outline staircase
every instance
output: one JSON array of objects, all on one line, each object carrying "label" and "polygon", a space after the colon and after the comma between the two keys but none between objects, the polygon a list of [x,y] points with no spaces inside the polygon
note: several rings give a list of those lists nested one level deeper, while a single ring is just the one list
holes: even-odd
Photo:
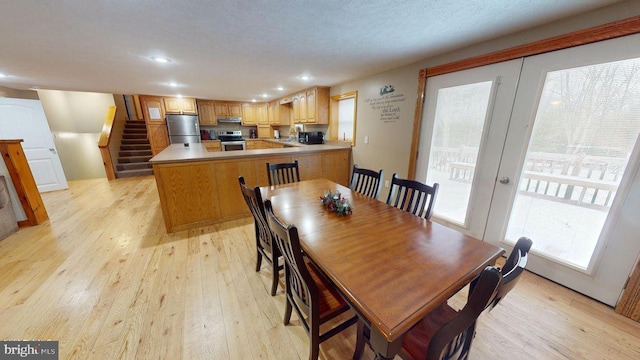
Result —
[{"label": "staircase", "polygon": [[134,121],[128,120],[125,125],[124,129],[118,158],[118,162],[116,166],[116,178],[143,176],[148,175],[153,175],[152,165],[147,162],[152,156],[151,146],[147,138],[146,124],[142,121]]}]

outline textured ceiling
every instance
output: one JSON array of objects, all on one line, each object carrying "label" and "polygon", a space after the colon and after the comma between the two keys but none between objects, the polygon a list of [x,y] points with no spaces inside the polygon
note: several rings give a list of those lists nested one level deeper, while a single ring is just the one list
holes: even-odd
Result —
[{"label": "textured ceiling", "polygon": [[[0,72],[8,76],[0,79],[0,85],[20,89],[33,88],[135,94],[181,95],[201,98],[235,100],[261,99],[260,94],[268,94],[267,100],[313,85],[330,86],[402,66],[438,54],[611,4],[619,0],[384,0],[253,0],[0,0]],[[151,56],[165,56],[172,60],[161,65],[150,60]],[[313,78],[305,82],[297,77],[304,74]],[[175,88],[168,86],[169,81],[179,83]],[[276,90],[279,85],[285,89],[280,92]]]}]

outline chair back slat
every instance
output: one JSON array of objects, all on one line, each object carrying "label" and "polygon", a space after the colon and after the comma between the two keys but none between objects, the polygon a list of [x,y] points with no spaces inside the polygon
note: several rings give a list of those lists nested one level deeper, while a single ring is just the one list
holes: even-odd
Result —
[{"label": "chair back slat", "polygon": [[311,290],[316,294],[318,290],[304,261],[300,244],[297,228],[292,225],[287,225],[281,222],[275,215],[270,201],[266,200],[265,207],[269,226],[273,234],[273,238],[280,250],[285,261],[285,272],[286,290],[296,301],[301,310],[308,316],[311,305]]},{"label": "chair back slat", "polygon": [[296,160],[292,163],[284,163],[274,164],[266,163],[269,185],[270,186],[292,183],[293,182],[299,182],[300,180],[299,169],[298,164],[298,160]]},{"label": "chair back slat", "polygon": [[351,181],[349,187],[353,190],[359,193],[377,200],[380,192],[384,173],[382,169],[378,172],[371,170],[362,168],[358,168],[357,164],[354,164]]},{"label": "chair back slat", "polygon": [[430,219],[433,212],[433,208],[439,187],[439,183],[435,183],[431,186],[413,180],[405,179],[399,179],[396,172],[392,175],[391,188],[386,203],[402,210],[409,212],[421,218]]}]

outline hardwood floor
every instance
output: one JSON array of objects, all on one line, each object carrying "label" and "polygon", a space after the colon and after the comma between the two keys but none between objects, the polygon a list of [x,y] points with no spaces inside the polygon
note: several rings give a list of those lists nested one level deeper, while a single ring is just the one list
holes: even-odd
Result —
[{"label": "hardwood floor", "polygon": [[[275,298],[269,295],[270,275],[265,264],[261,272],[255,273],[255,247],[252,221],[248,219],[167,235],[162,218],[154,177],[115,179],[100,179],[69,182],[70,190],[42,194],[51,221],[38,226],[21,229],[0,243],[0,339],[50,339],[59,341],[61,359],[307,359],[308,338],[296,317],[288,327],[282,324],[284,298],[281,285]],[[470,359],[640,359],[640,324],[616,314],[611,308],[527,272],[516,287],[497,308],[481,317]],[[321,359],[350,359],[355,341],[355,326],[321,345]],[[464,290],[449,301],[455,307],[463,306]],[[364,359],[373,359],[373,353],[367,348]]]}]

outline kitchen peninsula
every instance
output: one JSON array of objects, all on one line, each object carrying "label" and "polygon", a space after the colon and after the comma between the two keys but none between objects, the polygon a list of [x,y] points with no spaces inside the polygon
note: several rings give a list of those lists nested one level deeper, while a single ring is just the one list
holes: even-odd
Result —
[{"label": "kitchen peninsula", "polygon": [[351,168],[351,149],[348,144],[340,143],[317,145],[299,145],[289,144],[275,140],[264,140],[289,145],[283,148],[218,152],[209,152],[202,143],[190,144],[187,148],[182,144],[172,144],[149,161],[152,164],[167,232],[171,233],[184,230],[250,216],[249,210],[244,202],[239,188],[238,177],[242,175],[249,186],[268,186],[266,163],[278,163],[298,161],[301,180],[325,178],[343,185],[348,186]]}]

